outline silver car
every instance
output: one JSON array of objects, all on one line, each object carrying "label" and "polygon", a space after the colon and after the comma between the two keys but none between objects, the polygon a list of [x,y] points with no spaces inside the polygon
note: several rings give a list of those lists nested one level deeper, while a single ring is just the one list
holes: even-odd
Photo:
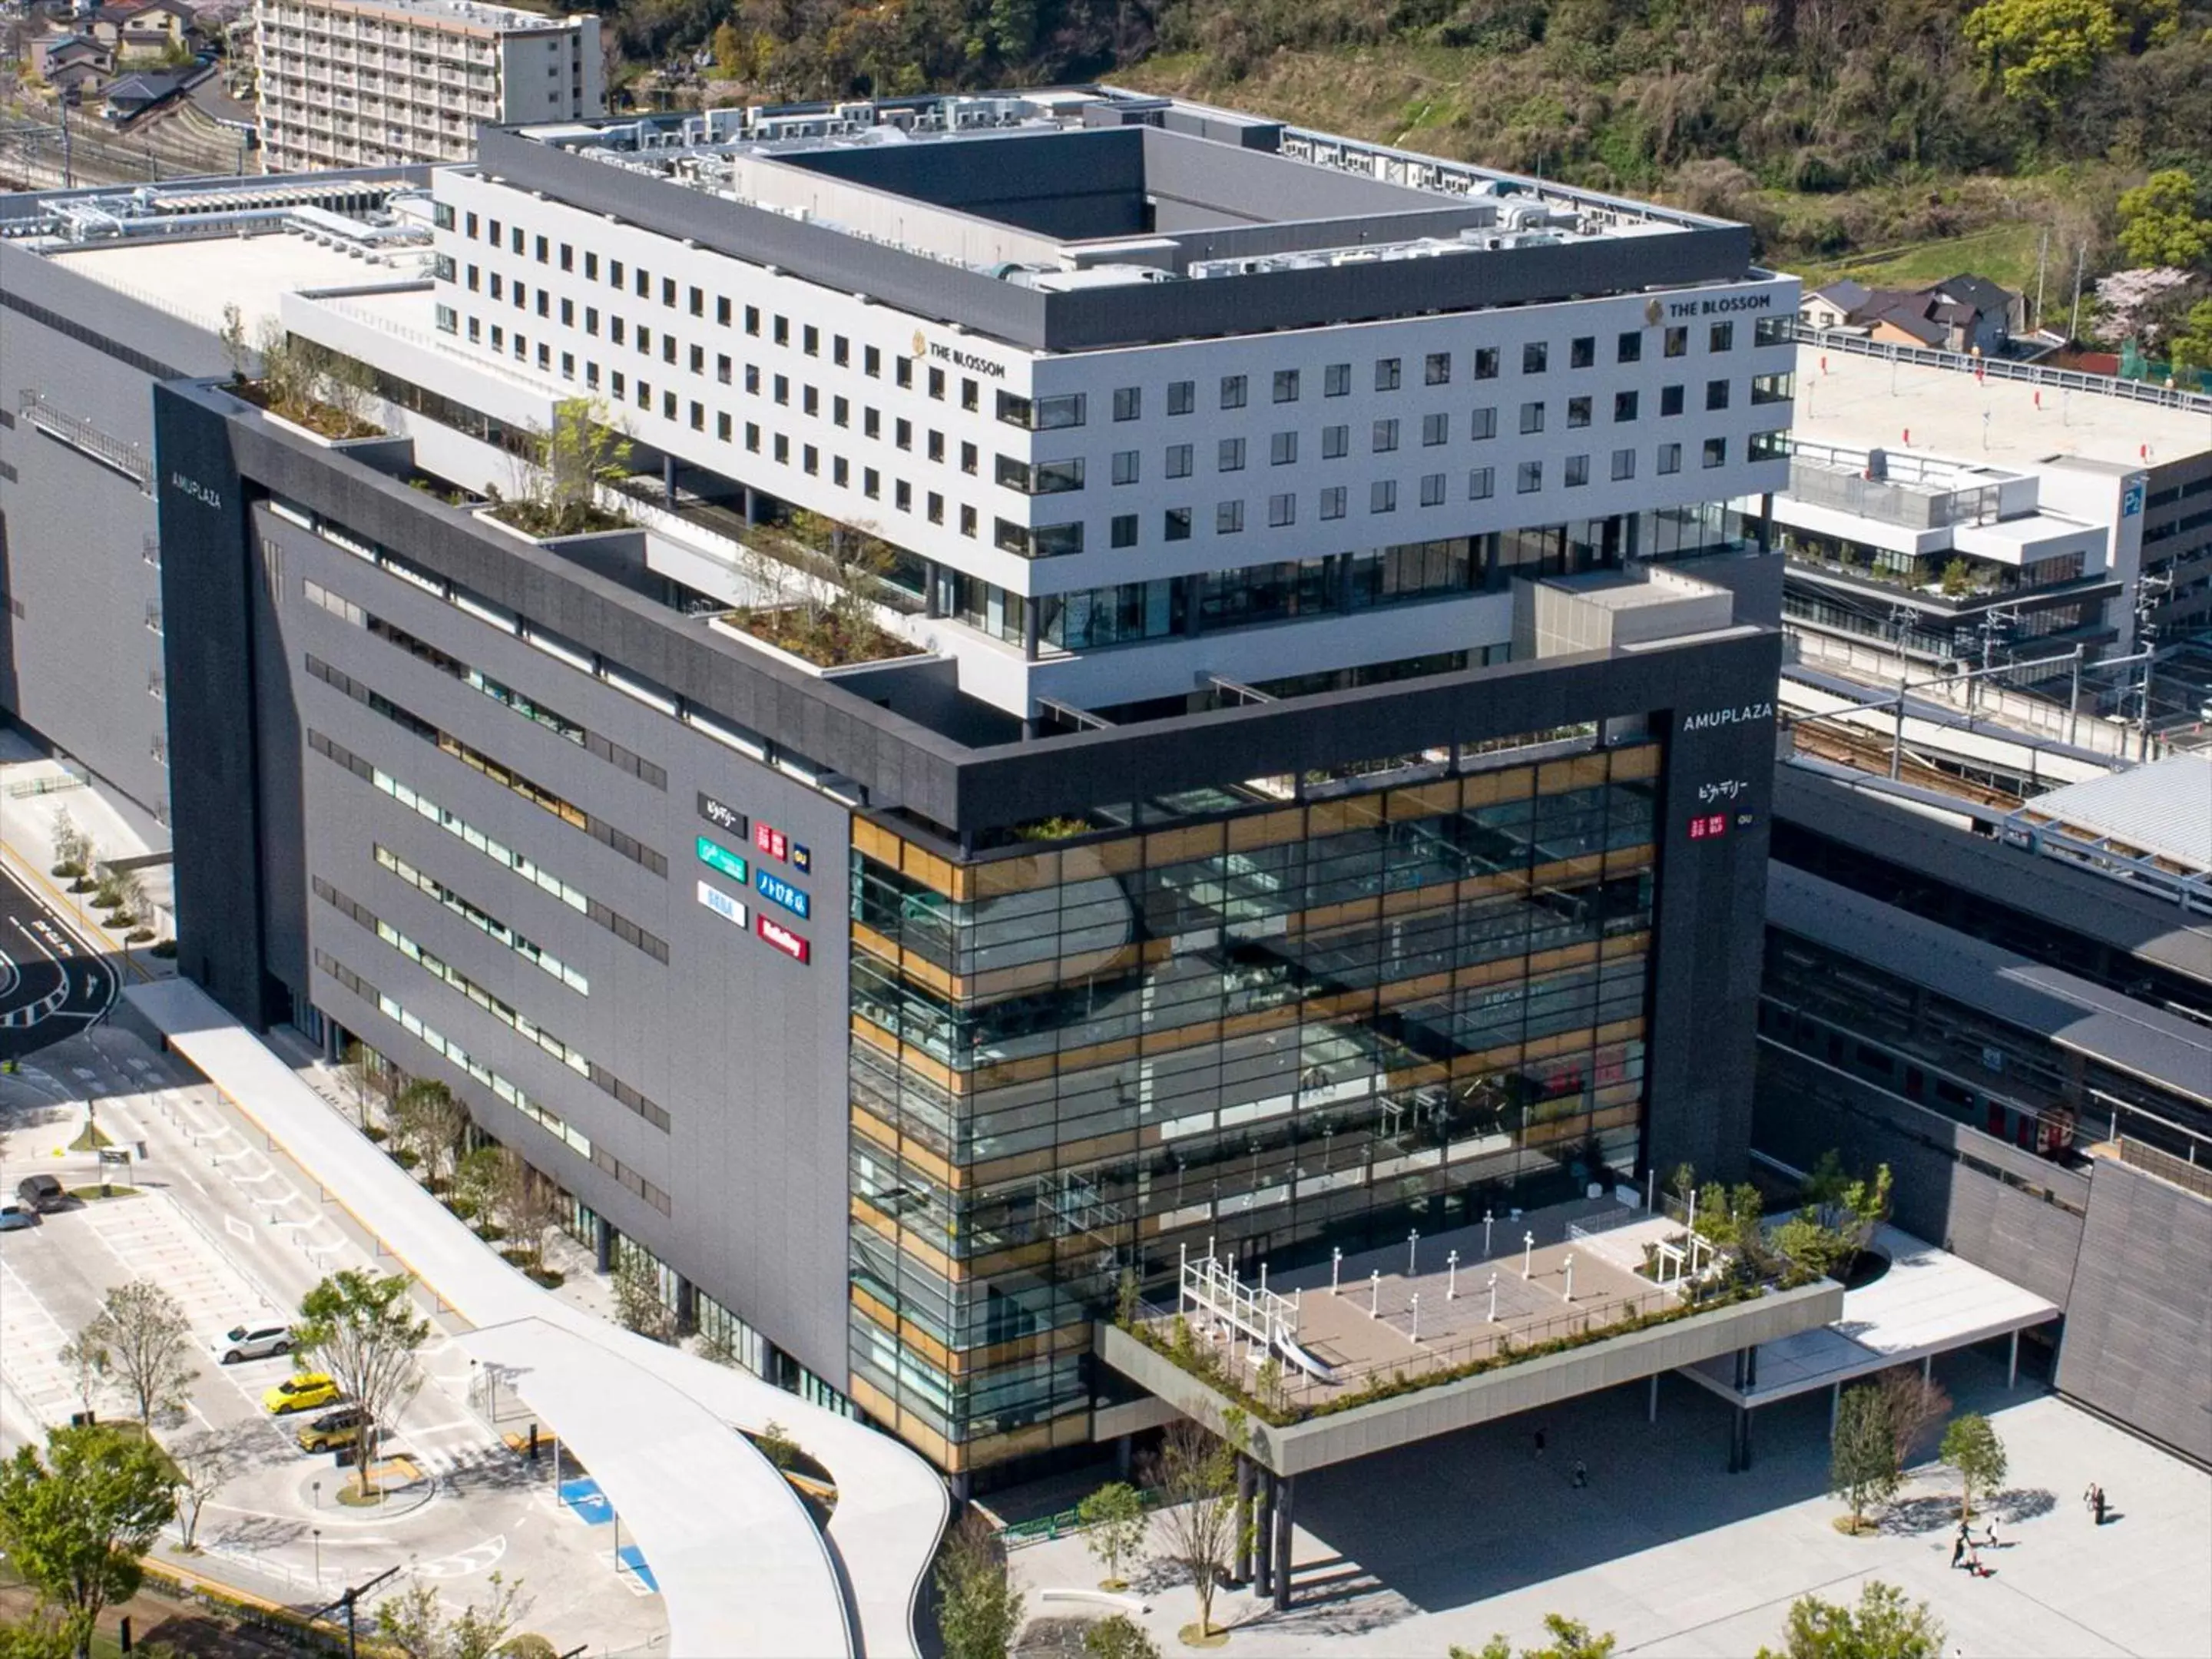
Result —
[{"label": "silver car", "polygon": [[240,1324],[212,1340],[210,1350],[221,1364],[228,1365],[244,1361],[287,1354],[292,1346],[289,1328],[282,1324]]}]

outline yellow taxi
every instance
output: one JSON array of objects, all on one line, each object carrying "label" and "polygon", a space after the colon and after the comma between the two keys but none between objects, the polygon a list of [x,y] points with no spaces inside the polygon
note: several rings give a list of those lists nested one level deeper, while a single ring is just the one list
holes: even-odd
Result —
[{"label": "yellow taxi", "polygon": [[264,1408],[273,1414],[288,1414],[317,1408],[337,1402],[343,1396],[340,1389],[330,1376],[321,1373],[295,1374],[265,1391],[263,1397]]}]

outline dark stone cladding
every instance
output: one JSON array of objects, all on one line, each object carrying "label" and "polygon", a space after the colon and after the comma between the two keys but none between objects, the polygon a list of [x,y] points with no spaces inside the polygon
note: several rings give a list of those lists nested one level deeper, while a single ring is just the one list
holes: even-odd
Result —
[{"label": "dark stone cladding", "polygon": [[[718,716],[750,728],[860,785],[871,808],[902,807],[967,839],[989,829],[1235,779],[1319,769],[1589,720],[1749,704],[1772,696],[1779,637],[1771,629],[1748,629],[1682,647],[1554,658],[1018,743],[973,749],[828,682],[780,664],[555,554],[480,525],[373,469],[277,428],[210,386],[175,383],[160,389],[162,399],[194,405],[228,430],[228,471],[321,513],[495,603],[521,614]],[[173,466],[163,450],[164,501]]]},{"label": "dark stone cladding", "polygon": [[[601,162],[515,131],[485,126],[479,131],[477,166],[484,174],[562,203],[848,293],[1035,350],[1075,351],[1564,300],[1662,287],[1744,280],[1752,274],[1750,228],[1716,221],[1686,222],[1667,235],[1593,240],[1440,259],[1418,259],[1050,294],[1013,285],[985,274]],[[980,167],[994,147],[978,145]]]}]

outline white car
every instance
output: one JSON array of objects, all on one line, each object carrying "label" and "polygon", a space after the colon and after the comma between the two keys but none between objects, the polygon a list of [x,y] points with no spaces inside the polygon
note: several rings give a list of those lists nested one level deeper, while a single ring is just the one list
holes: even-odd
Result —
[{"label": "white car", "polygon": [[292,1346],[289,1328],[282,1324],[253,1323],[237,1326],[210,1341],[210,1349],[214,1357],[223,1365],[289,1353]]}]

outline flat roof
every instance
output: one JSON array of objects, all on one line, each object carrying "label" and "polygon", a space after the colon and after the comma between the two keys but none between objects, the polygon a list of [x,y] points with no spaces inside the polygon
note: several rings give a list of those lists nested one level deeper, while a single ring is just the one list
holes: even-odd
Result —
[{"label": "flat roof", "polygon": [[1753,1407],[1841,1383],[2056,1319],[2058,1306],[2000,1277],[1885,1223],[1876,1228],[1871,1243],[1892,1264],[1878,1279],[1844,1292],[1843,1316],[1838,1322],[1759,1345],[1756,1384],[1747,1390],[1734,1386],[1734,1356],[1710,1358],[1684,1369],[1684,1375],[1723,1397]]},{"label": "flat roof", "polygon": [[381,262],[290,232],[248,237],[181,235],[51,245],[36,251],[74,273],[173,315],[212,333],[223,327],[225,305],[238,305],[250,343],[263,318],[276,318],[283,295],[312,289],[427,280],[428,248],[378,250]]},{"label": "flat roof", "polygon": [[[731,1656],[915,1655],[911,1614],[948,1510],[945,1485],[930,1467],[899,1442],[747,1374],[631,1334],[539,1288],[499,1258],[395,1163],[380,1155],[264,1044],[191,982],[179,976],[126,990],[131,1004],[237,1109],[278,1143],[409,1272],[476,1328],[458,1340],[469,1352],[520,1371],[515,1386],[583,1460],[638,1544],[667,1601],[670,1654]],[[791,1426],[792,1437],[829,1470],[841,1498],[826,1532],[817,1528],[784,1478],[736,1429],[760,1431],[771,1419]]]},{"label": "flat roof", "polygon": [[1774,863],[1768,867],[1767,916],[1769,925],[1867,963],[1882,974],[1901,978],[2197,1103],[2212,1107],[2212,1030],[1787,865]]},{"label": "flat roof", "polygon": [[1882,357],[1800,343],[1792,436],[1833,445],[1893,447],[2011,466],[2051,465],[2077,459],[2132,470],[2180,459],[2212,447],[2212,429],[2203,414],[2092,392],[2064,392],[2026,382],[1890,361]]},{"label": "flat roof", "polygon": [[2013,817],[2022,823],[2058,823],[2092,839],[2106,838],[2127,848],[2171,860],[2190,872],[2212,872],[2212,754],[2181,750],[2165,758],[2047,792],[2026,803]]}]

